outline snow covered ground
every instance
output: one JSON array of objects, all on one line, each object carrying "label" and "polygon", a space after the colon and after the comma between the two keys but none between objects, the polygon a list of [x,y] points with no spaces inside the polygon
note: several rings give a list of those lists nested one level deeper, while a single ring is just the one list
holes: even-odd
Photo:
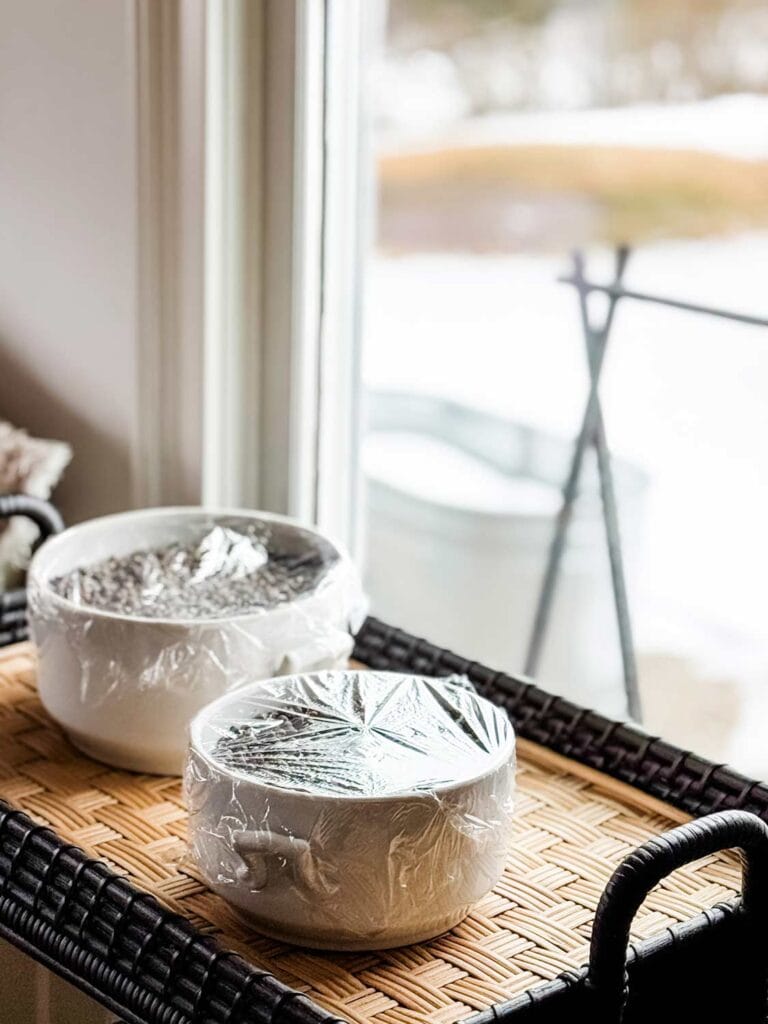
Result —
[{"label": "snow covered ground", "polygon": [[494,114],[462,121],[423,117],[381,136],[379,144],[383,151],[397,151],[411,147],[430,148],[454,145],[532,144],[629,146],[693,150],[745,159],[764,159],[768,154],[768,96],[757,94],[733,94],[690,103],[642,104],[616,108]]}]

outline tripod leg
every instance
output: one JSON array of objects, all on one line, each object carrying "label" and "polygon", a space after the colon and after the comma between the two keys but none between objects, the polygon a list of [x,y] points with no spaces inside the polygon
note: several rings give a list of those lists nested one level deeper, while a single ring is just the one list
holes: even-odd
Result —
[{"label": "tripod leg", "polygon": [[[535,617],[525,668],[527,674],[536,674],[566,543],[568,529],[572,519],[584,457],[588,446],[593,443],[597,450],[603,510],[619,629],[626,695],[630,714],[639,721],[640,706],[633,646],[621,552],[620,538],[613,480],[598,391],[599,379],[618,297],[612,294],[603,325],[600,329],[593,328],[589,320],[583,256],[577,252],[574,256],[574,279],[579,295],[582,323],[587,348],[590,376],[590,388],[581,427],[574,450],[551,545]],[[621,284],[629,255],[628,248],[617,249],[614,286]]]},{"label": "tripod leg", "polygon": [[[623,560],[618,512],[610,455],[602,412],[598,398],[593,443],[596,449],[602,507],[610,565],[628,711],[633,720],[641,721],[642,714],[637,671]],[[601,330],[597,333],[591,328],[587,303],[587,292],[583,285],[584,277],[583,262],[577,262],[575,276],[582,285],[579,289],[580,306],[585,336],[588,340],[588,354],[591,374],[594,367],[601,368],[610,332],[615,304],[611,307]],[[628,257],[628,249],[618,251],[614,286],[620,284]]]}]

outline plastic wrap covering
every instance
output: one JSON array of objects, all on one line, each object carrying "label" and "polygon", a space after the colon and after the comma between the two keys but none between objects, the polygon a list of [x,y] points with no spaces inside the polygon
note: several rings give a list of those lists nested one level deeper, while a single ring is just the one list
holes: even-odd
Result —
[{"label": "plastic wrap covering", "polygon": [[342,671],[297,675],[273,680],[229,694],[201,712],[194,721],[184,787],[190,816],[191,853],[208,883],[263,933],[310,947],[344,949],[384,948],[423,940],[454,926],[493,886],[503,871],[510,844],[514,791],[514,734],[506,713],[458,683],[389,673]]},{"label": "plastic wrap covering", "polygon": [[42,701],[78,746],[92,755],[118,766],[151,772],[180,773],[183,764],[188,723],[201,707],[238,685],[282,673],[345,665],[366,607],[357,572],[345,552],[319,532],[278,516],[246,512],[213,512],[197,509],[157,509],[105,517],[69,529],[43,546],[32,561],[28,585],[31,630],[40,650],[39,684]]}]

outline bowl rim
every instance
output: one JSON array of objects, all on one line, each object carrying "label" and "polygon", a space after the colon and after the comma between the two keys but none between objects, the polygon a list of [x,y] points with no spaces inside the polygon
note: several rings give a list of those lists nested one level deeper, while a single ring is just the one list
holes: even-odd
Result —
[{"label": "bowl rim", "polygon": [[269,783],[233,768],[222,765],[203,749],[199,734],[207,723],[207,718],[219,705],[243,696],[245,691],[256,690],[268,682],[292,679],[308,675],[325,677],[339,675],[374,675],[378,677],[407,677],[417,680],[456,686],[449,678],[433,677],[414,673],[365,669],[325,669],[314,672],[294,673],[254,681],[235,688],[208,703],[191,720],[188,727],[188,750],[184,779],[193,756],[200,758],[206,762],[222,781],[231,782],[235,780],[263,791],[284,797],[288,795],[311,801],[332,801],[373,804],[414,799],[422,800],[469,787],[493,775],[507,763],[516,759],[516,733],[512,722],[504,709],[471,689],[465,691],[479,703],[490,705],[495,715],[501,716],[506,730],[505,740],[496,754],[483,769],[470,776],[434,785],[427,790],[407,789],[387,794],[337,793],[313,792]]},{"label": "bowl rim", "polygon": [[[135,624],[188,629],[221,627],[278,613],[301,603],[314,599],[335,581],[330,578],[352,570],[353,564],[345,546],[317,527],[285,515],[253,509],[200,505],[162,506],[122,511],[92,518],[73,525],[46,540],[34,554],[27,571],[28,580],[27,585],[30,592],[38,591],[49,601],[70,615],[107,620],[124,624]],[[94,606],[77,603],[55,592],[50,585],[50,578],[45,572],[46,560],[55,555],[58,549],[97,525],[145,519],[180,516],[217,518],[238,517],[250,520],[280,523],[321,539],[331,546],[338,556],[317,587],[291,601],[269,608],[256,609],[238,614],[203,618],[155,617],[123,614]]]}]

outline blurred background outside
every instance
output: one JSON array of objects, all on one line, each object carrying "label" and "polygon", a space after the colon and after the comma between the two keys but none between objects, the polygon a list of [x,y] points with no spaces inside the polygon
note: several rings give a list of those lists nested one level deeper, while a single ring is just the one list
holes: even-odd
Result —
[{"label": "blurred background outside", "polygon": [[[364,524],[369,585],[376,614],[465,654],[514,672],[521,671],[561,488],[587,396],[588,374],[577,294],[557,278],[571,269],[571,250],[584,249],[589,277],[608,281],[616,244],[633,248],[624,281],[628,287],[744,313],[768,315],[768,8],[762,0],[394,0],[370,6],[372,51],[366,63],[373,155],[374,239],[366,270],[362,356],[367,426],[362,448],[366,485]],[[612,330],[600,392],[613,455],[646,728],[758,776],[768,770],[762,723],[768,713],[768,453],[768,329],[622,300]],[[539,674],[542,685],[611,714],[625,713],[617,635],[594,466],[588,466]],[[593,294],[595,318],[603,297]]]}]

